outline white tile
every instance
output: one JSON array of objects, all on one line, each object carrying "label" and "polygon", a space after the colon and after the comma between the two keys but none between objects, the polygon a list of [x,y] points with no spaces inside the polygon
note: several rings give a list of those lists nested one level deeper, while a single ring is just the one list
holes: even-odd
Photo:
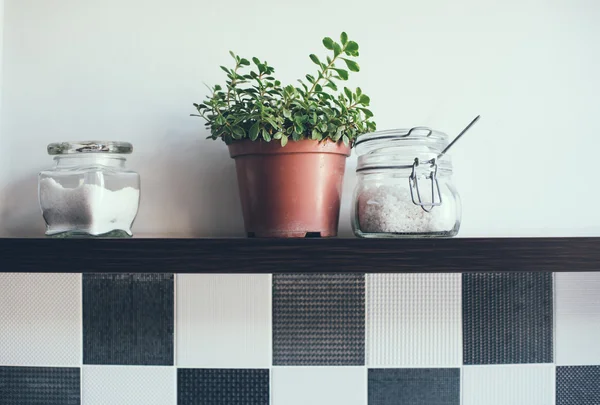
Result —
[{"label": "white tile", "polygon": [[84,366],[82,372],[82,405],[176,405],[176,389],[176,367],[140,366]]},{"label": "white tile", "polygon": [[462,373],[462,405],[554,405],[555,389],[554,383],[555,379],[555,369],[553,365],[543,364],[545,365],[522,365],[464,366]]},{"label": "white tile", "polygon": [[16,366],[81,366],[82,350],[82,291],[80,274],[0,273],[0,365]]},{"label": "white tile", "polygon": [[457,367],[462,365],[462,320],[461,297],[461,274],[367,274],[367,365],[371,367]]},{"label": "white tile", "polygon": [[272,395],[272,405],[367,405],[367,369],[363,367],[274,367],[272,373],[271,391]]},{"label": "white tile", "polygon": [[556,312],[555,319],[555,352],[557,365],[600,365],[600,273],[555,273],[555,295],[556,299],[555,308]]},{"label": "white tile", "polygon": [[180,367],[211,368],[266,368],[271,366],[271,345],[272,337],[271,318],[271,294],[272,284],[271,275],[238,274],[226,275],[177,275],[176,339],[176,364]]}]

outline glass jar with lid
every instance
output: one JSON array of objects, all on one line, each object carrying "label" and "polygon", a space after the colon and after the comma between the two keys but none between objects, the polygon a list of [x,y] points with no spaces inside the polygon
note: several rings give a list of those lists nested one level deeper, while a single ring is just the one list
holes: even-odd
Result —
[{"label": "glass jar with lid", "polygon": [[39,199],[43,217],[46,223],[46,235],[58,237],[132,237],[131,227],[138,212],[140,197],[140,178],[137,173],[126,168],[126,155],[132,153],[133,148],[131,143],[106,141],[75,142],[53,143],[48,146],[48,154],[54,156],[55,166],[39,173]]},{"label": "glass jar with lid", "polygon": [[411,129],[401,129],[377,132],[361,136],[356,143],[358,158],[357,172],[358,180],[354,195],[352,224],[354,232],[357,236],[378,238],[393,237],[454,237],[458,232],[461,220],[461,205],[459,196],[452,182],[452,163],[448,155],[439,156],[449,142],[447,134],[424,127],[416,127]]}]

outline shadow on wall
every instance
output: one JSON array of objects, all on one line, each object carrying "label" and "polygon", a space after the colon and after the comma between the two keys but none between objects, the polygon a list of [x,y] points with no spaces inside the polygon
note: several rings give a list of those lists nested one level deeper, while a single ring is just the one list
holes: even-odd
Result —
[{"label": "shadow on wall", "polygon": [[[230,158],[226,146],[221,142],[212,142],[195,133],[174,130],[149,142],[132,139],[135,153],[128,158],[128,167],[140,173],[142,186],[140,209],[133,228],[134,234],[138,236],[193,237],[240,237],[245,235],[238,193],[234,161]],[[4,188],[0,214],[0,235],[7,237],[40,237],[44,235],[45,227],[38,201],[37,172],[15,179]],[[48,168],[52,165],[49,159]]]},{"label": "shadow on wall", "polygon": [[172,130],[161,139],[153,140],[152,145],[161,145],[160,148],[151,150],[143,144],[136,148],[135,159],[131,159],[130,167],[136,169],[142,177],[142,202],[134,231],[144,234],[172,234],[176,236],[203,237],[233,237],[244,236],[243,222],[238,194],[237,181],[234,162],[229,156],[228,150],[223,142],[206,140],[196,132]]},{"label": "shadow on wall", "polygon": [[38,180],[37,173],[33,173],[24,177],[15,180],[7,185],[3,191],[3,200],[1,205],[0,218],[0,222],[1,226],[0,235],[7,237],[40,237],[44,235],[45,227],[38,201]]}]

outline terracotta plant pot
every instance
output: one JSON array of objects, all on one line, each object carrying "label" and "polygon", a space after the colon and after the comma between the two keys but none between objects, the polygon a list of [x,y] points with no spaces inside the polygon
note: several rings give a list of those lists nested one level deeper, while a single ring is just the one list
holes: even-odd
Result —
[{"label": "terracotta plant pot", "polygon": [[343,179],[346,159],[350,154],[350,147],[340,143],[305,140],[295,142],[291,141],[283,148],[278,141],[270,142],[244,140],[229,144],[230,156],[235,159],[241,203],[246,231],[249,237],[331,237],[337,235]]}]

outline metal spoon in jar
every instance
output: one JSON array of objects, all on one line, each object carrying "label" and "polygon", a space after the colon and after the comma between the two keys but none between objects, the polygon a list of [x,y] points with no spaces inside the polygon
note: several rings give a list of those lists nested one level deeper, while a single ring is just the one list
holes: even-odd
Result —
[{"label": "metal spoon in jar", "polygon": [[439,160],[442,156],[446,154],[449,149],[470,129],[480,118],[480,115],[478,115],[467,125],[451,143],[436,157],[436,160]]},{"label": "metal spoon in jar", "polygon": [[[479,120],[480,115],[478,115],[470,122],[448,146],[434,158],[433,158],[426,162],[431,165],[431,172],[428,178],[431,178],[431,202],[424,203],[421,197],[416,169],[420,163],[418,158],[415,158],[411,175],[409,177],[410,191],[413,204],[420,206],[425,212],[429,213],[434,207],[442,204],[442,196],[437,178],[437,161],[446,154],[449,149]],[[435,193],[437,190],[438,198],[436,202]],[[416,197],[413,191],[413,187],[416,191]]]}]

